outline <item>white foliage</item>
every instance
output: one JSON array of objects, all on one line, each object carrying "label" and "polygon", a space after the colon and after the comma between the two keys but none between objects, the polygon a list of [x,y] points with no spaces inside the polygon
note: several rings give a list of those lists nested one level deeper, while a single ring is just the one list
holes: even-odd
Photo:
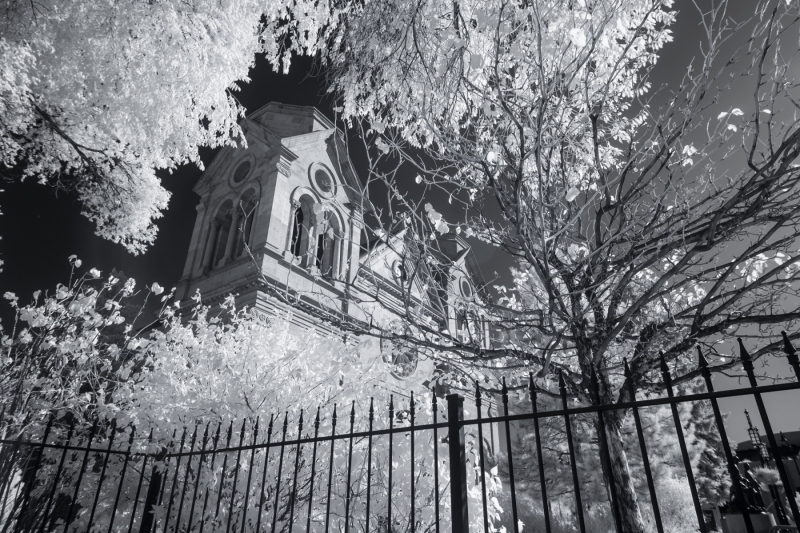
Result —
[{"label": "white foliage", "polygon": [[[306,1],[296,2],[295,24],[285,25],[285,6],[282,2],[265,3],[252,0],[200,0],[117,3],[107,0],[44,0],[36,3],[14,2],[4,8],[4,22],[0,30],[0,154],[6,167],[24,161],[24,176],[76,190],[85,214],[96,223],[98,235],[121,243],[134,253],[143,251],[156,237],[155,221],[167,205],[169,195],[155,174],[155,169],[171,169],[188,161],[201,165],[198,147],[231,145],[244,140],[238,122],[244,111],[233,96],[236,80],[247,80],[257,52],[265,52],[274,65],[287,60],[292,49],[301,50],[325,35],[319,29],[331,15],[326,7]],[[294,32],[291,49],[281,48],[276,43]]]}]

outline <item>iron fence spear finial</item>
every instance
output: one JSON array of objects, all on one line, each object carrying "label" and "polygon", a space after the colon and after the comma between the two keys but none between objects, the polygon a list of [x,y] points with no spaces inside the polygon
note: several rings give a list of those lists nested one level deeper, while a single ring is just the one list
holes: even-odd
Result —
[{"label": "iron fence spear finial", "polygon": [[697,346],[698,358],[698,365],[702,372],[710,372],[709,368],[708,370],[709,365],[707,360],[703,354],[701,349],[699,345]]},{"label": "iron fence spear finial", "polygon": [[786,332],[784,331],[780,331],[783,337],[784,345],[784,350],[787,355],[788,360],[794,371],[796,378],[800,381],[800,360],[795,349],[791,343]]},{"label": "iron fence spear finial", "polygon": [[660,369],[664,378],[665,383],[667,386],[671,386],[671,374],[663,351],[660,351]]},{"label": "iron fence spear finial", "polygon": [[751,357],[749,353],[745,347],[741,338],[737,336],[737,341],[739,346],[740,352],[740,358],[747,369],[748,366],[752,367],[752,361]]}]

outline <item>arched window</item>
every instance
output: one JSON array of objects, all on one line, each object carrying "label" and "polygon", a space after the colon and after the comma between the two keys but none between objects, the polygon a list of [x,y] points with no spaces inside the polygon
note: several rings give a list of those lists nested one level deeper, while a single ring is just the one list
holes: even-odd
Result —
[{"label": "arched window", "polygon": [[295,209],[293,219],[293,226],[291,244],[291,252],[296,257],[300,258],[302,253],[301,246],[302,236],[304,225],[304,216],[302,207],[298,205]]},{"label": "arched window", "polygon": [[204,262],[204,269],[209,270],[222,265],[230,252],[229,245],[232,244],[231,239],[231,231],[233,220],[233,204],[229,199],[220,207],[209,228],[206,255]]},{"label": "arched window", "polygon": [[456,318],[456,333],[459,339],[463,342],[469,341],[469,334],[470,334],[466,310],[458,310]]},{"label": "arched window", "polygon": [[338,276],[338,262],[340,235],[338,220],[330,211],[324,211],[321,222],[317,228],[317,232],[316,265],[322,275],[328,278],[334,278]]},{"label": "arched window", "polygon": [[305,267],[313,265],[313,258],[314,240],[313,242],[314,217],[313,213],[314,201],[307,195],[303,195],[300,199],[292,202],[292,216],[290,226],[290,240],[288,244],[288,251],[295,257],[300,259],[299,264]]},{"label": "arched window", "polygon": [[255,208],[257,203],[255,191],[251,189],[241,198],[237,207],[238,211],[238,220],[237,237],[235,257],[241,256],[244,252],[245,248],[245,244],[250,244],[250,239],[252,231],[253,223],[255,216]]}]

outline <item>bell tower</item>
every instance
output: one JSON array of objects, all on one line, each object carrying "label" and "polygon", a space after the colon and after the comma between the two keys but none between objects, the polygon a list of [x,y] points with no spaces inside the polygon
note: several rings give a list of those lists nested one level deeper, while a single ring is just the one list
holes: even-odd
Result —
[{"label": "bell tower", "polygon": [[354,280],[358,270],[361,235],[363,229],[360,186],[339,133],[334,124],[315,108],[270,103],[245,118],[242,125],[248,148],[222,148],[193,189],[200,197],[192,238],[177,296],[183,302],[199,291],[204,304],[215,305],[230,293],[236,294],[237,306],[246,306],[271,314],[285,306],[269,295],[277,290],[295,296],[300,310],[294,305],[296,321],[318,324],[314,317],[320,313],[347,312],[344,284]]}]

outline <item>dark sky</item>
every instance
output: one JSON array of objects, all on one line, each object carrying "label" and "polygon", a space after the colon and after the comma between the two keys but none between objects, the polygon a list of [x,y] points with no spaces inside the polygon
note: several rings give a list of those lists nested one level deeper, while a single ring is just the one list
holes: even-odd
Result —
[{"label": "dark sky", "polygon": [[[155,243],[144,255],[132,256],[121,246],[95,236],[92,223],[80,215],[80,207],[72,196],[66,194],[55,196],[52,191],[32,182],[3,184],[4,192],[0,193],[0,236],[0,257],[5,262],[0,278],[0,293],[13,290],[20,298],[22,304],[27,303],[35,290],[52,290],[57,283],[66,283],[70,272],[67,257],[75,253],[83,262],[83,269],[96,268],[107,274],[116,267],[143,284],[157,282],[168,289],[174,286],[181,275],[195,218],[195,208],[198,198],[191,190],[201,173],[195,166],[185,166],[170,175],[162,172],[164,186],[172,193],[169,208],[158,222],[159,232]],[[250,112],[271,101],[302,105],[313,105],[332,118],[331,101],[323,96],[321,79],[308,76],[312,62],[306,59],[295,59],[290,75],[275,74],[261,57],[251,72],[252,81],[235,95]],[[674,29],[675,42],[667,46],[653,80],[656,86],[682,74],[688,61],[697,53],[697,17],[690,2],[678,3],[680,13]],[[773,424],[778,429],[789,431],[800,428],[800,411],[791,407],[798,404],[798,394],[769,396],[766,400],[776,414]],[[726,401],[723,408],[732,412],[729,420],[731,438],[738,441],[746,438],[742,409],[756,413],[755,404],[749,399]],[[480,253],[484,275],[491,280],[496,269],[503,276],[507,275],[508,263],[489,253]],[[0,306],[0,318],[5,329],[9,329],[13,314],[4,301]],[[746,17],[749,2],[732,2],[736,17]],[[737,387],[736,381],[717,379],[718,388]],[[214,152],[207,150],[202,153],[207,164]],[[747,95],[733,93],[729,96],[732,102]],[[764,428],[756,414],[753,421]],[[440,205],[439,210],[446,211],[448,206]]]}]

